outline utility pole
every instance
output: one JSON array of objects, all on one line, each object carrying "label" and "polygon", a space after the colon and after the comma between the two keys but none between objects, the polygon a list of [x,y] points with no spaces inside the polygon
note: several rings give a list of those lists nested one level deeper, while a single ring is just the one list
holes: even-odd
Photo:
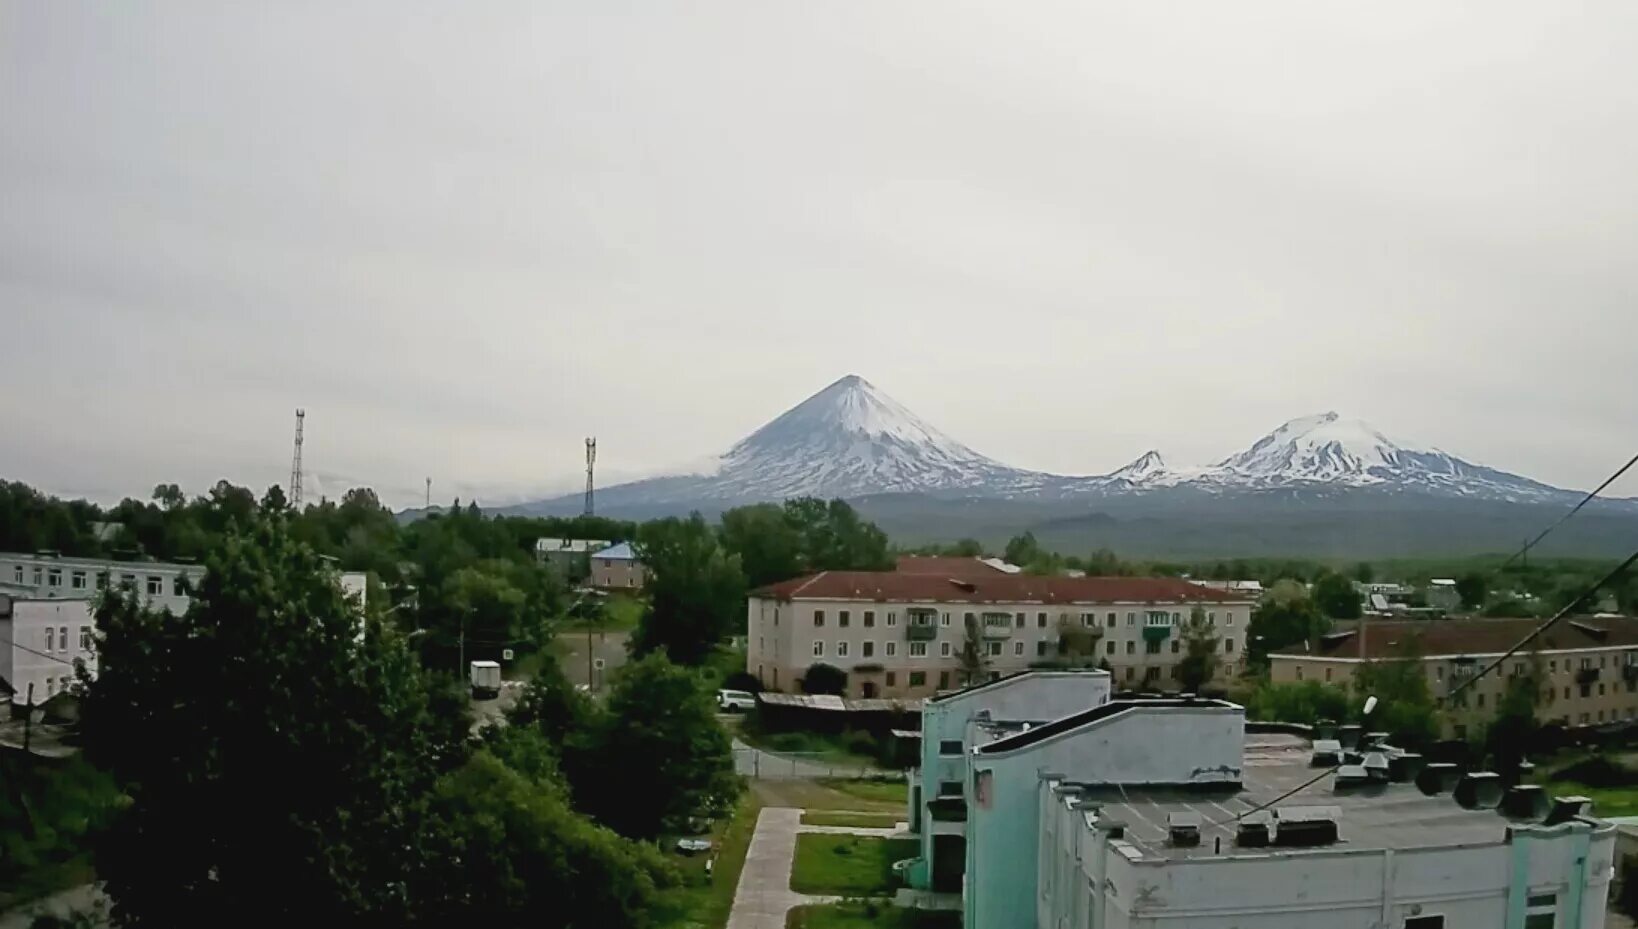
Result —
[{"label": "utility pole", "polygon": [[22,751],[26,754],[30,753],[32,722],[33,718],[33,703],[34,683],[30,682],[27,687],[26,702],[26,709],[24,723],[24,737]]},{"label": "utility pole", "polygon": [[427,509],[430,509],[430,495],[432,484],[432,479],[426,476],[425,481],[426,492],[425,501],[425,505]]},{"label": "utility pole", "polygon": [[296,411],[296,425],[290,482],[289,503],[292,511],[299,511],[302,504],[303,466],[302,459],[304,416],[305,411],[299,407]]},{"label": "utility pole", "polygon": [[588,517],[594,515],[594,465],[596,457],[596,437],[587,437],[585,441],[586,455],[586,481],[584,511],[584,515]]}]

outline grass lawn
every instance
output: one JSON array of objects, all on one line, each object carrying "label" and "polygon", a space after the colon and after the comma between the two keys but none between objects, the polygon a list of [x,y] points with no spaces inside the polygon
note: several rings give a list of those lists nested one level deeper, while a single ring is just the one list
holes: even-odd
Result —
[{"label": "grass lawn", "polygon": [[930,911],[903,909],[865,901],[847,901],[842,903],[793,907],[787,918],[786,929],[961,929],[961,914],[953,911]]},{"label": "grass lawn", "polygon": [[[762,803],[754,793],[746,791],[731,817],[715,824],[712,833],[714,848],[710,854],[687,857],[674,853],[669,855],[682,873],[682,886],[667,893],[662,901],[654,923],[667,929],[722,929],[726,924]],[[715,856],[712,876],[705,875],[705,862]]]},{"label": "grass lawn", "polygon": [[888,894],[896,883],[891,868],[893,862],[915,856],[919,847],[915,840],[884,839],[848,835],[798,834],[790,888],[800,893],[863,896]]},{"label": "grass lawn", "polygon": [[604,600],[603,622],[598,625],[603,629],[627,631],[635,629],[643,610],[643,601],[637,597],[620,594],[612,594]]},{"label": "grass lawn", "polygon": [[1585,796],[1593,801],[1593,815],[1602,817],[1638,815],[1638,787],[1592,787],[1569,781],[1543,781],[1543,785],[1551,796]]},{"label": "grass lawn", "polygon": [[813,779],[758,779],[750,781],[750,789],[755,792],[765,806],[789,807],[807,810],[871,812],[904,816],[907,804],[864,799],[820,784]]},{"label": "grass lawn", "polygon": [[901,818],[901,813],[880,813],[837,811],[806,811],[802,814],[801,821],[805,825],[862,827],[873,828],[893,828]]},{"label": "grass lawn", "polygon": [[901,809],[908,805],[908,783],[903,781],[852,780],[848,779],[825,779],[818,782],[826,787],[860,799],[882,803],[890,803]]}]

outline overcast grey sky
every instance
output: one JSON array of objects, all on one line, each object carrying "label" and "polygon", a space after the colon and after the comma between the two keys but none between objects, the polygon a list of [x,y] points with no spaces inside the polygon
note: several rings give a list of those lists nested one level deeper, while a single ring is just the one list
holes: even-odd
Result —
[{"label": "overcast grey sky", "polygon": [[393,503],[416,503],[426,474],[440,499],[573,489],[586,434],[597,434],[604,480],[663,471],[719,450],[844,373],[859,373],[959,440],[1018,467],[1101,474],[1156,446],[1177,464],[1221,459],[1289,417],[1335,408],[1398,436],[1561,485],[1591,487],[1634,450],[1638,421],[1638,62],[1638,4],[906,3],[89,3],[0,1],[0,310],[9,336],[0,366],[0,473],[60,492],[115,499],[172,479],[197,492],[220,475],[259,487],[287,479],[294,407],[308,409],[307,467],[331,493],[368,482]]}]

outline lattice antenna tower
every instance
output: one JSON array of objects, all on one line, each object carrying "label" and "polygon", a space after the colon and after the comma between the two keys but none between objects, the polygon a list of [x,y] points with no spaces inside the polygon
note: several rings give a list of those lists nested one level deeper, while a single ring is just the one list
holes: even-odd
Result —
[{"label": "lattice antenna tower", "polygon": [[586,516],[594,516],[594,467],[596,456],[596,437],[587,437],[585,441],[586,457],[586,480],[584,510]]},{"label": "lattice antenna tower", "polygon": [[302,504],[303,468],[302,458],[303,438],[303,432],[305,413],[304,409],[297,408],[296,413],[296,423],[290,481],[289,498],[289,505],[294,510],[299,510]]}]

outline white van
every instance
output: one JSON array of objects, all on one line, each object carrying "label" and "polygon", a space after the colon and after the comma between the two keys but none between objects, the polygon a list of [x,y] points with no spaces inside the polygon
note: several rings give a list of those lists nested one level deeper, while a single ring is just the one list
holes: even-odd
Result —
[{"label": "white van", "polygon": [[501,684],[501,668],[499,662],[486,660],[475,660],[470,663],[470,683],[473,697],[480,699],[492,699],[499,695]]},{"label": "white van", "polygon": [[747,691],[723,689],[717,692],[717,703],[719,711],[729,713],[748,711],[756,707],[756,697]]}]

